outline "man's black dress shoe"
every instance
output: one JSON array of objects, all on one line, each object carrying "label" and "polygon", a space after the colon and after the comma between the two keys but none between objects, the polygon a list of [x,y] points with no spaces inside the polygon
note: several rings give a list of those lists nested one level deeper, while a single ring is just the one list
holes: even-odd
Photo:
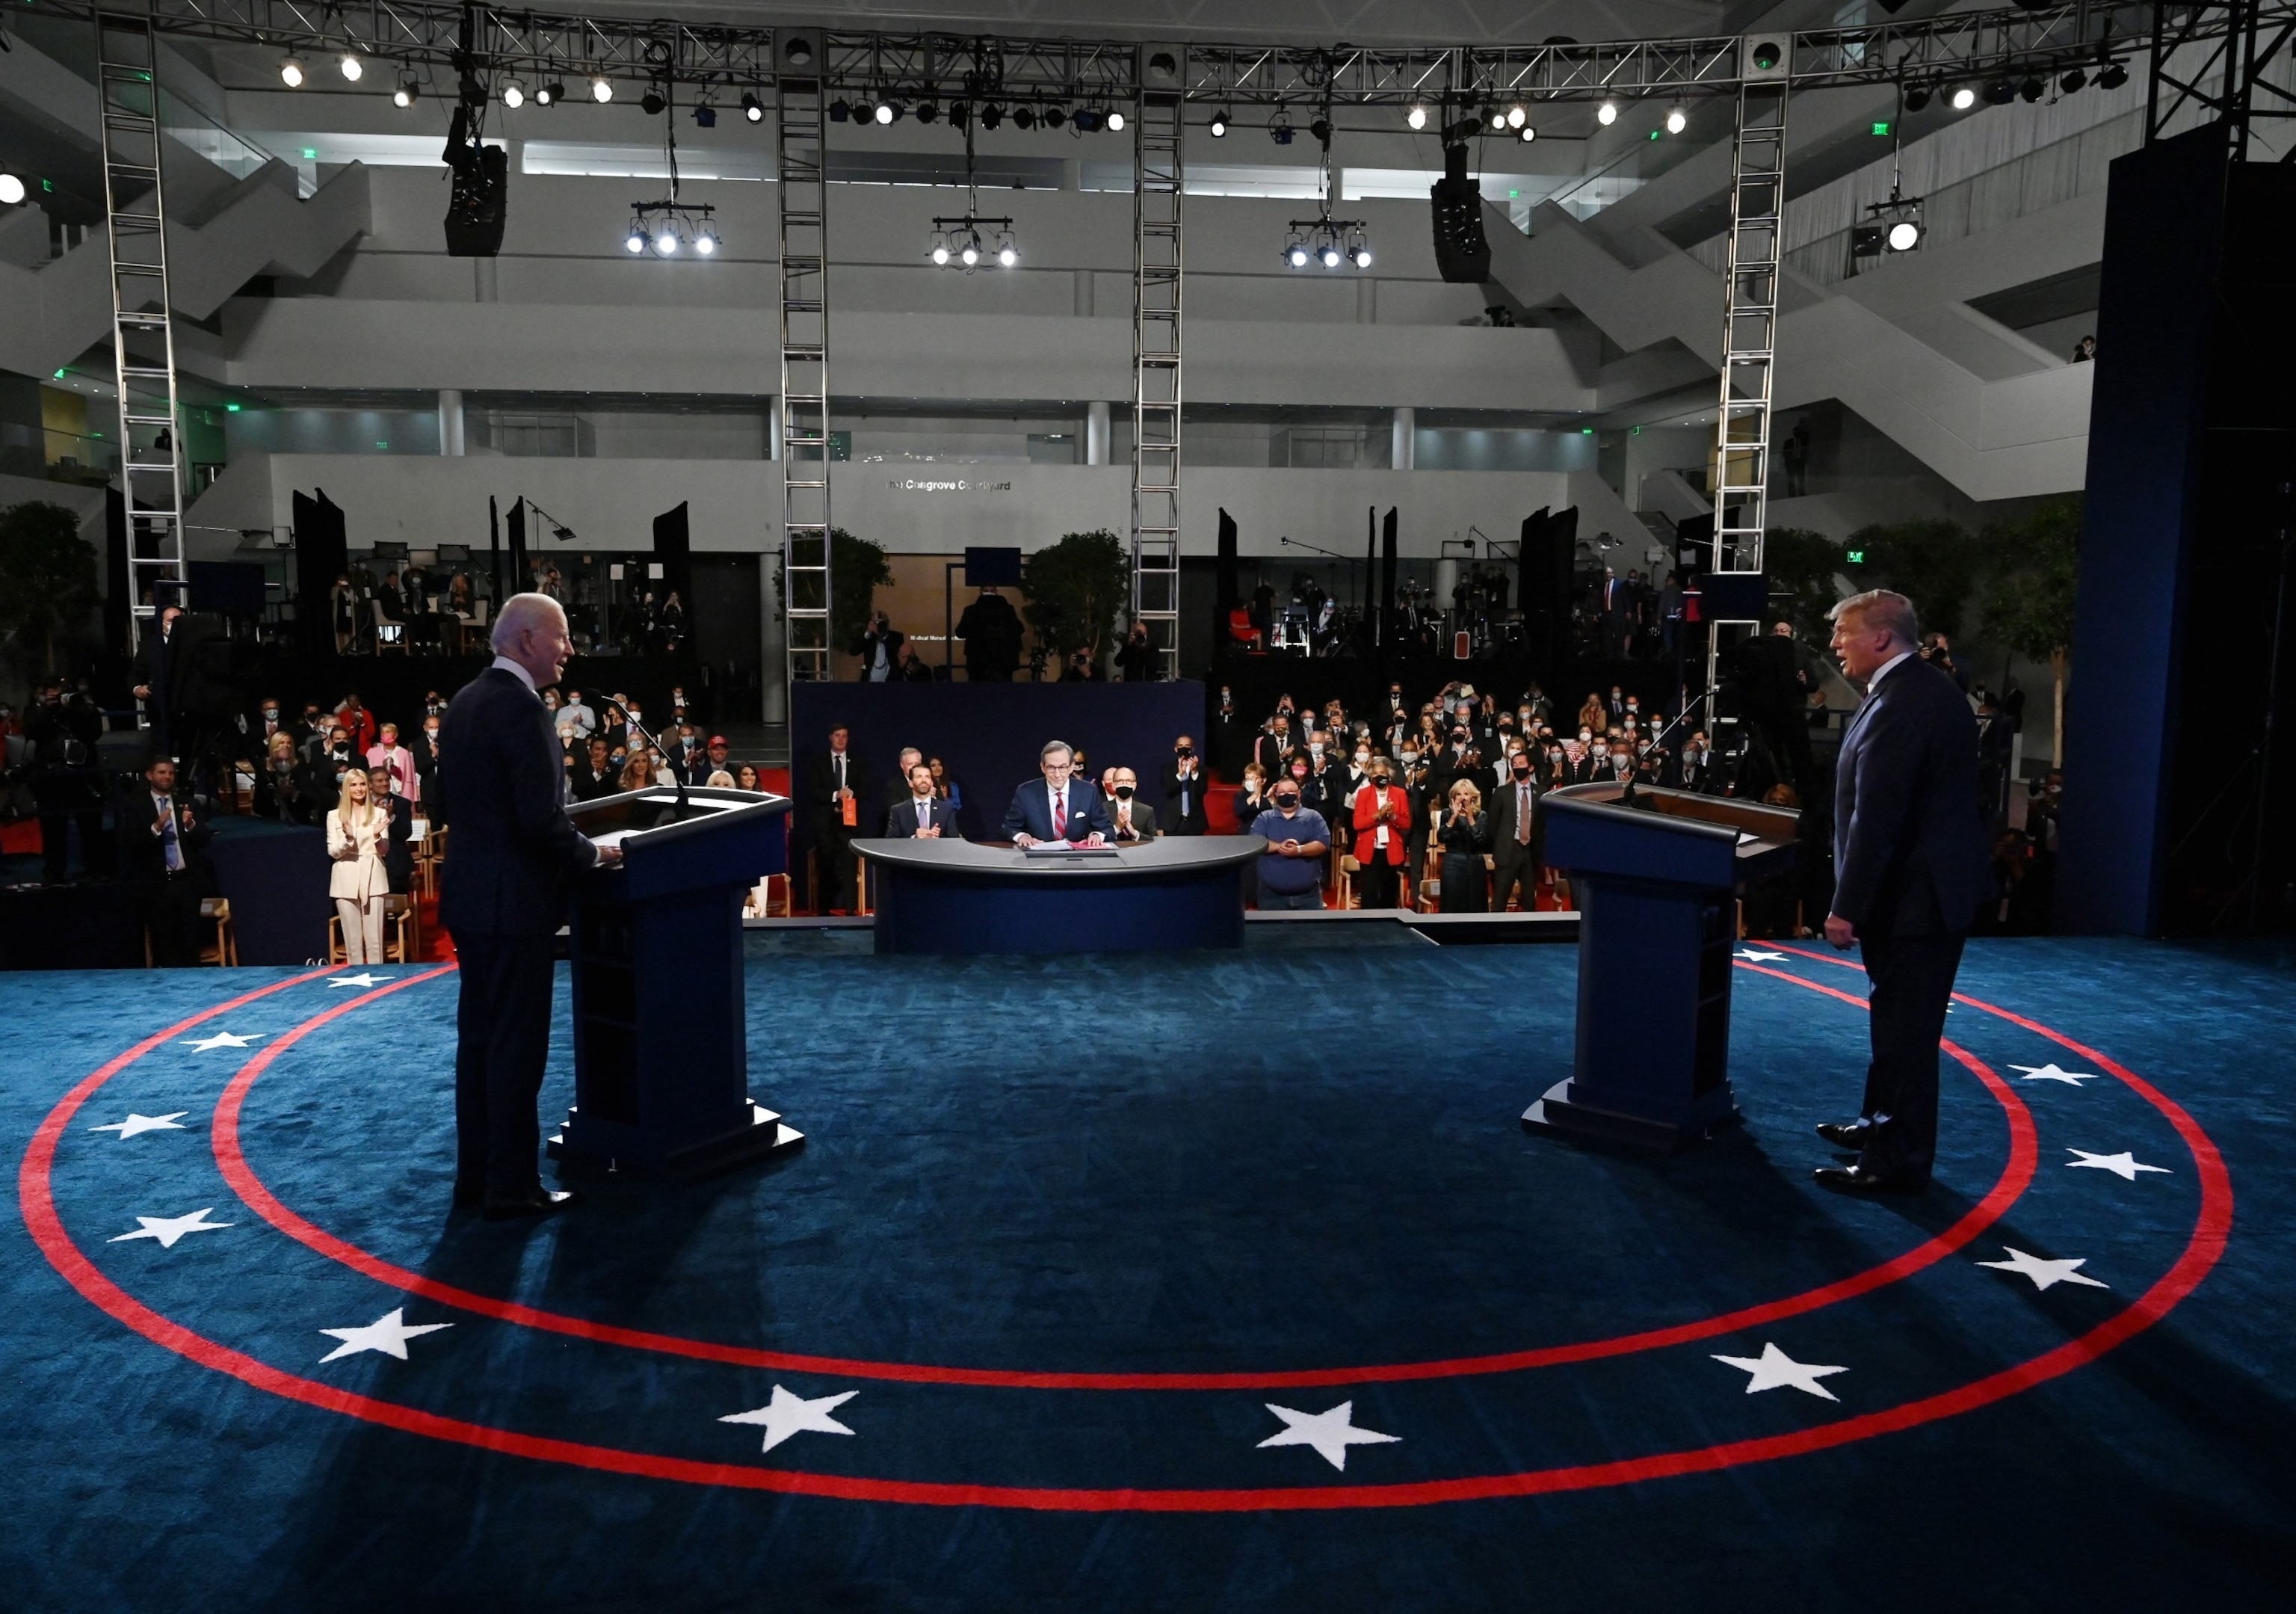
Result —
[{"label": "man's black dress shoe", "polygon": [[488,1221],[504,1221],[522,1217],[549,1215],[566,1208],[576,1201],[577,1196],[571,1191],[538,1189],[529,1196],[508,1199],[489,1198],[484,1203],[482,1214]]},{"label": "man's black dress shoe", "polygon": [[1862,1119],[1850,1124],[1820,1123],[1814,1129],[1821,1139],[1836,1146],[1854,1150],[1861,1149],[1870,1131],[1871,1124]]},{"label": "man's black dress shoe", "polygon": [[1814,1175],[1819,1184],[1830,1190],[1844,1192],[1910,1194],[1919,1192],[1927,1186],[1928,1177],[1907,1174],[1885,1175],[1870,1171],[1861,1165],[1846,1166],[1823,1166],[1816,1168]]}]

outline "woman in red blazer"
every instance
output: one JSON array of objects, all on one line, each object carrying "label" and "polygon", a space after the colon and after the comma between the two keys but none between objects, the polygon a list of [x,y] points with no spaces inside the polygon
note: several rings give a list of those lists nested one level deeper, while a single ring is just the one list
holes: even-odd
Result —
[{"label": "woman in red blazer", "polygon": [[1412,820],[1407,792],[1392,783],[1390,764],[1385,757],[1374,755],[1368,765],[1369,779],[1357,789],[1353,800],[1353,821],[1356,831],[1355,854],[1360,865],[1364,908],[1393,908],[1399,905],[1399,872],[1408,859],[1406,843]]}]

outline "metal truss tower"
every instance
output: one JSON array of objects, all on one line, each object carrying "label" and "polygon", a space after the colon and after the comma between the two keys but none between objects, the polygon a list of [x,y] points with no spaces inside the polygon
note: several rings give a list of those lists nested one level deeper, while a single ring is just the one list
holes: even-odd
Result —
[{"label": "metal truss tower", "polygon": [[827,374],[828,312],[825,152],[827,95],[819,76],[796,76],[784,60],[775,96],[778,245],[781,272],[780,337],[781,452],[784,493],[783,595],[787,681],[827,680],[832,676],[829,398]]},{"label": "metal truss tower", "polygon": [[137,646],[162,605],[187,602],[181,457],[161,167],[155,30],[150,12],[99,10],[94,17],[113,315],[113,353],[118,395],[120,485],[127,513],[130,647]]},{"label": "metal truss tower", "polygon": [[1177,678],[1181,528],[1182,255],[1184,99],[1178,90],[1152,90],[1144,86],[1135,106],[1135,241],[1133,321],[1133,482],[1131,508],[1132,619],[1147,623],[1154,655],[1152,676],[1165,680]]}]

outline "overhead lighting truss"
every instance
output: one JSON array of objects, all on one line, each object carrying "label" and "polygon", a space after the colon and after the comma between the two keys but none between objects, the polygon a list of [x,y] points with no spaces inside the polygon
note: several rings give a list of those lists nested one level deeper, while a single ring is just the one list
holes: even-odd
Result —
[{"label": "overhead lighting truss", "polygon": [[[448,69],[463,52],[501,71],[538,77],[554,70],[615,79],[674,75],[737,95],[774,81],[773,31],[609,16],[502,11],[431,0],[349,0],[320,7],[301,0],[149,0],[158,31],[330,58],[348,50],[409,68]],[[1734,94],[1741,74],[1735,36],[1586,44],[1392,49],[1187,45],[1182,97],[1226,109],[1329,102],[1336,108],[1385,107],[1390,118],[1447,95],[1456,103],[1609,100]],[[2285,39],[2296,27],[2296,0],[2157,4],[2152,0],[2080,0],[2038,11],[2013,7],[1792,33],[1791,86],[1798,89],[1917,78],[1957,80],[2093,68],[2105,45],[2125,54],[2158,37],[2170,47],[2234,38]],[[947,100],[989,63],[1004,101],[1131,107],[1139,95],[1143,47],[1132,42],[833,31],[822,35],[821,81],[849,96],[891,83]],[[98,0],[19,0],[17,10],[88,20]]]}]

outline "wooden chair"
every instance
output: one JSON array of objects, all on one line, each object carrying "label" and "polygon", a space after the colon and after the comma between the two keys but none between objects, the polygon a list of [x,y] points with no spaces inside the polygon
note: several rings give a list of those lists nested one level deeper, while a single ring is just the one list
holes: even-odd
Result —
[{"label": "wooden chair", "polygon": [[[410,893],[390,893],[385,900],[383,931],[383,962],[405,964],[418,960],[420,956],[420,922],[414,899]],[[343,965],[347,960],[340,914],[331,914],[328,922],[328,963]]]},{"label": "wooden chair", "polygon": [[223,967],[237,967],[238,961],[230,904],[227,897],[203,898],[200,906],[202,921],[212,921],[215,926],[215,941],[212,948],[202,945],[200,955],[201,963]]},{"label": "wooden chair", "polygon": [[1339,877],[1337,892],[1337,907],[1343,910],[1359,907],[1355,888],[1355,878],[1361,869],[1361,864],[1356,857],[1350,854],[1343,854],[1339,860]]},{"label": "wooden chair", "polygon": [[[753,887],[745,902],[745,912],[758,918],[790,917],[792,910],[792,881],[791,874],[784,872],[763,876]],[[780,906],[776,911],[774,895],[774,882],[781,881]]]}]

